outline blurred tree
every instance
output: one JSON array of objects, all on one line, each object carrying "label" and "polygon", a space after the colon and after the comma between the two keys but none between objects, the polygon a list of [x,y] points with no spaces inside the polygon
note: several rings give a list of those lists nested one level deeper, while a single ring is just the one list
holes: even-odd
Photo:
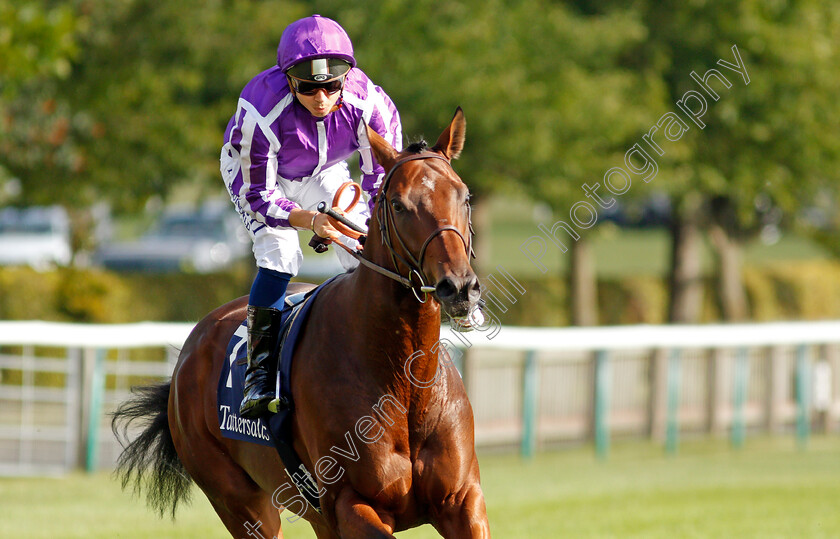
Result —
[{"label": "blurred tree", "polygon": [[[531,196],[550,205],[557,221],[545,224],[554,239],[570,250],[568,278],[571,322],[576,325],[596,325],[598,308],[595,260],[590,248],[589,229],[627,199],[641,196],[646,190],[644,182],[639,181],[632,191],[620,197],[613,196],[600,185],[601,180],[612,167],[623,166],[626,153],[645,126],[646,112],[659,93],[642,74],[621,67],[618,62],[629,49],[645,39],[646,32],[632,11],[618,9],[599,15],[584,14],[557,3],[538,2],[531,4],[521,4],[499,21],[509,37],[507,43],[513,50],[504,49],[500,59],[514,77],[508,95],[496,104],[517,103],[508,109],[504,133],[512,134],[502,141],[497,136],[494,150],[508,165],[504,170]],[[548,248],[552,250],[557,246],[549,239]]]},{"label": "blurred tree", "polygon": [[[62,78],[37,77],[28,79],[9,103],[0,161],[21,181],[21,200],[27,203],[60,202],[71,207],[85,207],[97,201],[107,201],[118,209],[139,209],[152,196],[164,197],[177,185],[186,182],[198,189],[222,190],[216,161],[224,128],[236,105],[236,96],[250,77],[273,65],[280,33],[286,24],[306,13],[297,2],[286,2],[280,13],[273,2],[183,0],[174,4],[147,0],[76,0],[72,2],[42,2],[46,20],[77,21],[64,33],[73,38],[72,57],[59,57]],[[22,37],[28,43],[10,54],[19,61],[34,44],[32,35]],[[33,111],[41,111],[42,125],[32,124]],[[19,8],[19,18],[27,19],[30,7]]]},{"label": "blurred tree", "polygon": [[[27,65],[35,50],[39,63],[11,72],[20,74],[17,89],[6,101],[3,130],[0,136],[0,166],[16,179],[18,204],[62,204],[70,210],[74,233],[74,251],[90,247],[94,223],[89,210],[94,203],[106,203],[118,211],[138,211],[151,198],[163,199],[180,185],[179,195],[195,199],[222,192],[217,161],[223,130],[236,105],[236,97],[249,78],[274,64],[279,36],[286,24],[306,13],[297,2],[286,2],[281,14],[274,3],[233,0],[158,2],[147,0],[75,0],[71,2],[43,1],[1,12],[8,18],[15,14],[20,31],[7,32],[18,45],[7,52],[11,65]],[[54,28],[55,37],[46,38],[48,28]]]},{"label": "blurred tree", "polygon": [[77,35],[79,21],[68,6],[51,7],[33,3],[21,4],[0,0],[0,201],[13,197],[19,190],[19,180],[14,179],[10,166],[20,161],[29,141],[36,140],[41,149],[40,158],[61,143],[66,127],[66,120],[56,112],[54,89],[55,83],[68,77],[71,70],[71,60],[78,55]]},{"label": "blurred tree", "polygon": [[[592,18],[555,3],[512,4],[499,0],[443,3],[422,1],[284,3],[281,13],[272,2],[186,0],[175,5],[144,0],[77,0],[68,5],[79,22],[74,31],[79,51],[63,81],[32,84],[33,92],[19,95],[15,105],[20,109],[43,107],[46,102],[56,124],[52,138],[24,132],[25,114],[11,118],[17,138],[0,158],[22,181],[22,200],[33,202],[60,200],[70,206],[86,206],[101,199],[123,209],[139,209],[149,197],[166,195],[177,183],[218,186],[215,157],[221,135],[241,86],[258,71],[272,65],[278,36],[288,22],[315,11],[339,20],[353,38],[361,66],[395,99],[403,116],[405,133],[436,135],[459,104],[466,109],[469,125],[468,149],[458,167],[476,195],[476,220],[482,220],[482,197],[494,189],[531,196],[547,203],[560,216],[586,197],[581,188],[586,181],[595,182],[625,151],[631,134],[639,131],[644,100],[652,94],[633,72],[616,68],[615,61],[633,44],[644,38],[644,30],[631,13],[620,11]],[[587,255],[585,235],[565,239],[572,251],[575,317],[577,323],[595,323],[594,267]]]},{"label": "blurred tree", "polygon": [[70,61],[78,51],[75,39],[77,21],[71,10],[67,6],[47,7],[32,3],[20,5],[4,0],[0,0],[0,83],[0,91],[5,99],[13,97],[30,81],[37,78],[66,77],[70,71]]},{"label": "blurred tree", "polygon": [[[838,6],[816,0],[777,2],[726,0],[689,2],[641,0],[630,5],[613,0],[509,2],[502,0],[439,2],[428,0],[291,1],[189,0],[169,4],[147,0],[39,0],[22,5],[0,0],[0,167],[20,181],[19,203],[61,203],[82,208],[104,200],[119,208],[134,209],[182,184],[198,191],[221,192],[216,160],[222,133],[242,87],[254,74],[272,65],[280,33],[290,21],[315,12],[338,19],[353,39],[360,66],[395,99],[407,134],[436,136],[460,104],[468,119],[467,147],[457,168],[476,195],[476,221],[487,217],[482,199],[490,192],[526,194],[551,206],[557,222],[544,224],[570,252],[574,322],[595,323],[594,265],[587,249],[587,202],[602,221],[606,209],[584,190],[597,184],[612,167],[626,166],[625,154],[667,112],[679,113],[690,128],[675,142],[658,138],[664,155],[655,155],[659,171],[650,185],[637,179],[625,195],[610,197],[602,185],[598,194],[606,201],[644,197],[649,187],[664,190],[672,195],[675,218],[672,231],[671,320],[694,321],[700,305],[698,244],[702,227],[709,225],[719,256],[724,305],[730,319],[743,316],[743,293],[738,291],[738,246],[757,229],[756,196],[792,213],[819,192],[833,192],[840,141],[838,133]],[[706,97],[702,130],[676,106],[689,89]],[[691,75],[703,79],[712,67],[724,74],[731,87],[712,77],[707,83],[720,97],[715,101]],[[731,46],[737,45],[750,83],[716,61],[736,62]],[[558,248],[546,237],[549,253]]]},{"label": "blurred tree", "polygon": [[[634,13],[620,10],[592,18],[555,2],[514,3],[497,0],[450,2],[392,0],[383,2],[315,2],[347,27],[356,47],[359,62],[394,99],[402,114],[405,132],[436,135],[458,105],[463,106],[468,122],[467,147],[457,167],[475,195],[479,220],[483,197],[491,191],[529,196],[550,206],[564,221],[571,207],[580,201],[590,201],[582,188],[584,183],[596,183],[632,144],[630,137],[642,130],[645,105],[660,94],[632,71],[618,67],[616,62],[646,35]],[[594,263],[589,254],[583,229],[577,239],[563,238],[572,254],[573,323],[590,324],[597,322]],[[558,252],[547,237],[550,251]]]},{"label": "blurred tree", "polygon": [[640,2],[642,16],[650,36],[627,57],[627,66],[654,74],[664,82],[669,102],[699,111],[703,107],[699,99],[685,97],[693,91],[702,98],[707,109],[698,123],[686,120],[690,128],[677,145],[669,143],[660,162],[663,180],[659,185],[673,197],[672,255],[670,321],[696,322],[700,308],[699,228],[707,225],[716,254],[721,307],[726,319],[742,319],[748,315],[746,297],[740,275],[741,244],[761,228],[755,201],[766,198],[793,217],[821,189],[835,184],[840,145],[837,129],[840,113],[836,97],[840,88],[840,64],[836,44],[840,35],[840,5],[813,0],[766,2],[755,0],[729,0],[694,2],[665,1]]}]

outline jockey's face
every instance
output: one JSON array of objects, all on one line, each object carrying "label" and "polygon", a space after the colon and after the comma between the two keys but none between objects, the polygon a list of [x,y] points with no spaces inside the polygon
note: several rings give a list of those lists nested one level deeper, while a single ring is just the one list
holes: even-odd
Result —
[{"label": "jockey's face", "polygon": [[336,92],[333,94],[328,94],[325,89],[320,89],[313,96],[304,95],[300,93],[296,93],[296,97],[305,108],[314,116],[320,118],[327,116],[333,109],[341,96],[341,92]]}]

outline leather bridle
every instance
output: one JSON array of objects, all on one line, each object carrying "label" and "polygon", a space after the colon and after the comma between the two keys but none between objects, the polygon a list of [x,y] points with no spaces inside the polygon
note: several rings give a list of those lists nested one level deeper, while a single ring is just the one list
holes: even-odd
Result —
[{"label": "leather bridle", "polygon": [[[418,256],[414,256],[405,244],[395,223],[394,211],[386,196],[390,181],[397,169],[405,163],[416,160],[437,159],[444,161],[451,167],[450,161],[441,155],[429,152],[404,157],[396,162],[386,175],[380,187],[376,209],[382,240],[389,252],[395,271],[389,270],[370,261],[359,255],[356,255],[361,263],[379,273],[399,282],[411,290],[417,299],[423,304],[427,299],[426,294],[435,292],[435,287],[426,284],[428,280],[422,268],[427,248],[433,239],[445,232],[453,232],[461,239],[466,252],[471,258],[475,258],[472,246],[472,237],[474,233],[471,221],[471,209],[468,203],[468,220],[469,240],[453,225],[442,226],[432,232],[423,243]],[[407,278],[399,274],[400,263],[409,269]],[[396,250],[392,242],[392,236],[396,239],[403,254]]]}]

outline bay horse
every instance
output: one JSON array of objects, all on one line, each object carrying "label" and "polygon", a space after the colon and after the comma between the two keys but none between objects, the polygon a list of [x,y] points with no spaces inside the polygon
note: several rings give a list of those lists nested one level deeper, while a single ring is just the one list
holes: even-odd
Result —
[{"label": "bay horse", "polygon": [[191,481],[200,487],[233,537],[281,538],[281,506],[308,520],[318,538],[393,538],[395,532],[430,522],[445,539],[490,538],[474,443],[474,417],[462,381],[440,340],[441,308],[450,318],[464,319],[480,298],[480,284],[470,264],[471,238],[469,191],[449,163],[463,150],[466,122],[461,107],[431,149],[416,143],[399,153],[372,129],[367,132],[375,157],[387,173],[380,187],[359,267],[332,280],[317,296],[295,350],[292,377],[294,448],[317,486],[320,511],[295,497],[280,457],[272,447],[222,437],[217,412],[217,385],[229,340],[245,318],[246,296],[215,309],[197,324],[185,342],[170,381],[140,389],[113,414],[114,431],[136,419],[147,420],[147,427],[121,454],[117,469],[124,486],[133,482],[136,489],[146,486],[148,502],[163,514],[188,497]]}]

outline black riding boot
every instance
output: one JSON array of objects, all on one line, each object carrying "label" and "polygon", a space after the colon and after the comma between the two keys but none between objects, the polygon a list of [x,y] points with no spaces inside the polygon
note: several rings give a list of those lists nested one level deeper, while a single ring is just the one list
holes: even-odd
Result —
[{"label": "black riding boot", "polygon": [[249,305],[247,309],[247,327],[248,331],[247,366],[243,400],[240,406],[239,413],[241,417],[254,418],[261,416],[268,411],[268,405],[274,398],[274,382],[271,378],[270,374],[273,370],[270,365],[281,327],[280,311],[274,308],[260,307]]}]

